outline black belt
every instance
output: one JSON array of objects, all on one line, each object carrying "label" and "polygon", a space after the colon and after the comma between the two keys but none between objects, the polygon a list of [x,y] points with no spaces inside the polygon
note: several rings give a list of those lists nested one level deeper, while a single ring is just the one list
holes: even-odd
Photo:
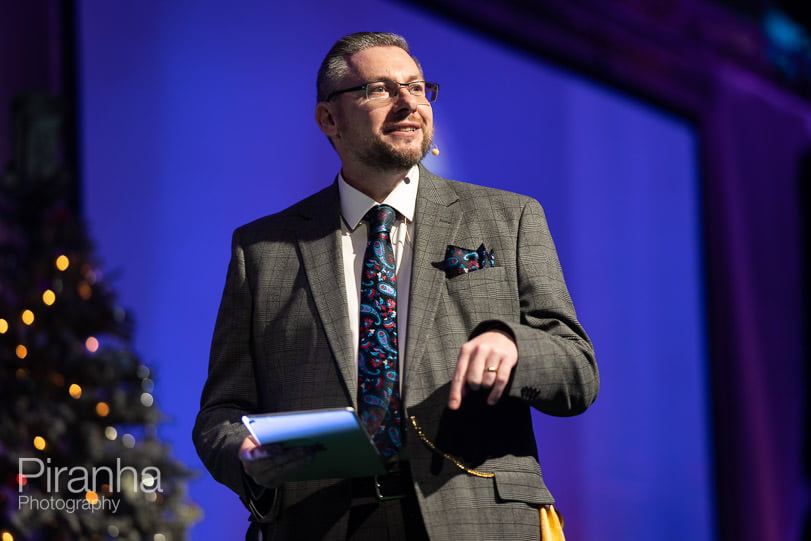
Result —
[{"label": "black belt", "polygon": [[355,478],[351,480],[353,505],[402,499],[413,493],[413,486],[409,467],[407,462],[400,462],[397,466],[397,470],[384,474],[367,477]]}]

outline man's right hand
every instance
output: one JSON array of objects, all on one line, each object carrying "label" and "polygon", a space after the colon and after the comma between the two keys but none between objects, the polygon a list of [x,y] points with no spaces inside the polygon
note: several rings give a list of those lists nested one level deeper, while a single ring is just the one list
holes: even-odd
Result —
[{"label": "man's right hand", "polygon": [[287,475],[296,469],[306,465],[311,462],[316,451],[312,448],[303,446],[285,447],[276,444],[260,445],[252,436],[248,436],[243,441],[239,451],[239,458],[247,475],[259,485],[268,488],[276,488],[281,485]]}]

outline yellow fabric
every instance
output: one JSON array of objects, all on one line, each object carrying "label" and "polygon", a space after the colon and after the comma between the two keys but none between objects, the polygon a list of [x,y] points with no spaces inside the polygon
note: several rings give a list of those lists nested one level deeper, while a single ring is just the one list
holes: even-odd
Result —
[{"label": "yellow fabric", "polygon": [[540,506],[540,519],[541,541],[565,541],[563,529],[563,520],[557,510],[551,505]]}]

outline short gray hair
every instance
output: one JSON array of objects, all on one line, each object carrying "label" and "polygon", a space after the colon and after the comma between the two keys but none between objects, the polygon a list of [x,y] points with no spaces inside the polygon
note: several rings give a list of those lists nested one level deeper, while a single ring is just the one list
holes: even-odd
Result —
[{"label": "short gray hair", "polygon": [[407,41],[401,36],[393,33],[371,32],[358,32],[341,37],[333,46],[325,57],[318,71],[317,80],[317,101],[325,101],[330,94],[339,89],[335,88],[346,75],[348,71],[347,59],[352,55],[363,50],[375,47],[384,47],[391,46],[401,48],[411,56],[421,71],[421,66],[415,57],[411,54]]}]

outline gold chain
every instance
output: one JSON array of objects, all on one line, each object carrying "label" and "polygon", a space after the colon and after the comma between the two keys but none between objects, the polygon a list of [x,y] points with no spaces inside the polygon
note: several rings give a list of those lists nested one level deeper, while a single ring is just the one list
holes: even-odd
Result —
[{"label": "gold chain", "polygon": [[458,459],[438,449],[425,435],[421,427],[414,416],[409,416],[410,420],[415,430],[422,441],[430,450],[446,459],[465,472],[478,477],[488,478],[492,478],[496,475],[491,472],[483,472],[472,469],[466,466]]}]

